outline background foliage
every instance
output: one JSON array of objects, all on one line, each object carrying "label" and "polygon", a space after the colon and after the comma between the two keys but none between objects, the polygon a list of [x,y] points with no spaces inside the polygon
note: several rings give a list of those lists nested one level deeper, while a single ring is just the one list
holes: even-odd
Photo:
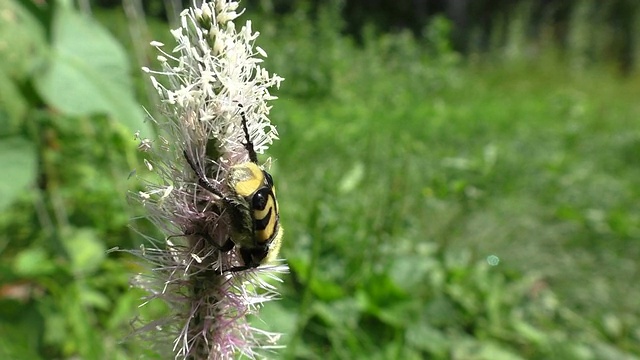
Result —
[{"label": "background foliage", "polygon": [[[414,31],[362,24],[357,32],[344,33],[354,25],[345,2],[297,2],[284,12],[275,1],[250,1],[247,16],[262,33],[259,45],[269,52],[267,68],[287,78],[271,113],[282,139],[271,149],[286,235],[283,252],[293,271],[282,286],[283,300],[267,305],[257,325],[286,333],[280,358],[438,359],[636,359],[640,357],[640,290],[635,283],[639,275],[640,233],[638,196],[640,191],[640,84],[634,60],[639,48],[638,38],[628,37],[629,65],[621,69],[608,20],[599,21],[596,1],[574,1],[565,10],[563,37],[550,36],[558,21],[539,19],[531,31],[536,7],[526,2],[495,18],[489,30],[470,31],[464,54],[453,40],[459,30],[449,19],[437,15]],[[135,248],[143,242],[127,225],[141,211],[126,203],[125,193],[138,187],[130,173],[144,168],[137,154],[133,131],[149,132],[140,103],[153,112],[153,101],[139,67],[150,62],[149,39],[171,43],[166,22],[144,14],[134,1],[113,8],[79,5],[89,16],[56,1],[45,4],[11,0],[0,4],[0,169],[0,359],[66,358],[127,359],[145,355],[144,344],[127,341],[130,320],[164,311],[155,307],[137,308],[141,294],[128,287],[128,278],[142,268],[124,254],[106,251],[114,247]],[[630,6],[625,16],[639,19],[639,6]]]}]

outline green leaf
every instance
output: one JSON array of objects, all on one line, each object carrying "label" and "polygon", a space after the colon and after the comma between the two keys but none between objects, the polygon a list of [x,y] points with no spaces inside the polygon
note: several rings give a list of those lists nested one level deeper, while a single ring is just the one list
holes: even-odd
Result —
[{"label": "green leaf", "polygon": [[109,310],[112,304],[107,296],[103,293],[99,291],[86,286],[80,288],[79,298],[82,304],[88,307],[91,307],[103,310]]},{"label": "green leaf", "polygon": [[144,113],[134,97],[127,56],[121,45],[97,23],[91,19],[82,16],[70,9],[62,7],[55,15],[53,27],[53,57],[45,72],[36,79],[36,87],[47,103],[68,115],[75,116],[86,116],[96,114],[107,114],[133,130],[147,131],[147,126],[144,122]]},{"label": "green leaf", "polygon": [[515,334],[523,338],[528,342],[532,343],[541,348],[545,348],[545,349],[550,347],[551,337],[549,332],[539,329],[531,325],[525,321],[518,319],[513,319],[512,325],[514,330]]},{"label": "green leaf", "polygon": [[0,70],[0,94],[3,94],[0,97],[0,136],[7,136],[17,133],[20,120],[23,119],[27,109],[27,100],[21,95],[17,86],[1,68]]},{"label": "green leaf", "polygon": [[68,236],[64,237],[63,242],[67,252],[71,260],[72,271],[76,274],[81,274],[85,275],[90,274],[97,270],[101,265],[106,256],[106,250],[104,245],[98,238],[92,229],[78,229],[74,232],[70,232]]},{"label": "green leaf", "polygon": [[20,6],[18,2],[12,1],[0,1],[0,58],[0,95],[0,137],[15,133],[20,121],[24,119],[28,106],[28,101],[21,92],[19,85],[32,74],[34,69],[43,62],[43,55],[46,50],[46,42],[43,26],[27,11]]},{"label": "green leaf", "polygon": [[363,163],[357,161],[351,168],[351,170],[347,171],[340,181],[338,185],[338,189],[341,194],[345,194],[350,193],[357,189],[360,184],[364,178],[365,174],[365,167]]},{"label": "green leaf", "polygon": [[55,265],[43,248],[30,248],[21,252],[16,256],[14,266],[14,271],[19,275],[30,277],[54,273],[56,269]]},{"label": "green leaf", "polygon": [[10,205],[27,186],[34,182],[36,173],[36,156],[33,144],[22,138],[15,137],[0,139],[0,170],[0,210]]},{"label": "green leaf", "polygon": [[2,39],[2,46],[0,46],[0,72],[4,72],[9,77],[15,79],[22,79],[28,76],[36,66],[38,66],[42,60],[42,56],[46,50],[45,32],[43,26],[27,11],[15,1],[0,1],[0,39]]}]

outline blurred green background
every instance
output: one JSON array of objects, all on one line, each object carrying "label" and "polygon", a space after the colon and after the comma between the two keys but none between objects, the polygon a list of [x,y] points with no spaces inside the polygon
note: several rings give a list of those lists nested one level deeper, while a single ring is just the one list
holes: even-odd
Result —
[{"label": "blurred green background", "polygon": [[[296,1],[256,0],[241,2],[261,36],[257,43],[270,54],[265,67],[285,78],[271,116],[282,138],[270,149],[286,235],[282,253],[292,270],[280,287],[283,300],[267,304],[255,326],[285,333],[277,358],[326,359],[640,359],[640,100],[640,4],[636,1],[376,1]],[[139,67],[154,66],[155,55],[148,44],[153,39],[172,45],[168,23],[176,20],[177,2],[81,1],[73,7],[62,1],[1,0],[0,15],[0,359],[135,359],[148,356],[145,344],[127,340],[135,316],[154,317],[164,310],[160,307],[138,307],[142,293],[128,286],[129,277],[144,269],[129,255],[107,249],[136,249],[145,241],[127,225],[142,209],[127,202],[126,193],[141,188],[131,171],[145,172],[133,133],[151,134],[142,106],[158,117],[154,93]],[[144,233],[158,234],[142,223]]]}]

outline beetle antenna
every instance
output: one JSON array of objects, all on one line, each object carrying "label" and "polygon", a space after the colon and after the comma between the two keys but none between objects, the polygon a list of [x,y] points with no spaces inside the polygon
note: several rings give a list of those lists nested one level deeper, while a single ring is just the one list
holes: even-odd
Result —
[{"label": "beetle antenna", "polygon": [[245,148],[248,152],[250,161],[257,164],[258,160],[257,157],[257,153],[256,153],[252,142],[250,136],[248,129],[246,115],[241,104],[238,105],[241,109],[240,114],[242,118],[242,124],[243,130],[245,134],[245,142],[244,144]]}]

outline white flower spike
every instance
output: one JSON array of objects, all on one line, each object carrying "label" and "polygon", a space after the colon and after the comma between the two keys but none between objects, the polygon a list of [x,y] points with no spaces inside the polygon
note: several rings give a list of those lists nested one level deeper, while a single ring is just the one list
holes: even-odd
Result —
[{"label": "white flower spike", "polygon": [[145,304],[157,298],[165,301],[173,311],[170,317],[144,324],[137,332],[153,343],[159,352],[173,352],[174,358],[207,359],[230,359],[240,355],[255,359],[262,349],[273,349],[279,335],[252,328],[247,320],[247,315],[256,313],[263,303],[279,296],[268,279],[280,281],[275,275],[288,272],[287,266],[271,264],[277,256],[283,231],[280,225],[278,207],[272,177],[257,161],[257,154],[262,154],[279,135],[270,122],[268,101],[276,99],[268,90],[283,81],[260,66],[267,52],[253,45],[259,33],[252,31],[249,20],[237,31],[235,22],[241,14],[237,1],[216,0],[193,6],[181,12],[181,26],[171,32],[178,44],[171,50],[165,50],[165,45],[156,41],[150,43],[159,51],[160,70],[144,68],[162,101],[163,119],[155,119],[162,134],[157,140],[141,139],[141,147],[149,157],[147,168],[156,175],[147,182],[145,191],[136,193],[137,199],[150,212],[148,217],[167,237],[161,240],[149,239],[152,245],[135,253],[154,266],[150,276],[137,276],[133,283],[149,292]]}]

